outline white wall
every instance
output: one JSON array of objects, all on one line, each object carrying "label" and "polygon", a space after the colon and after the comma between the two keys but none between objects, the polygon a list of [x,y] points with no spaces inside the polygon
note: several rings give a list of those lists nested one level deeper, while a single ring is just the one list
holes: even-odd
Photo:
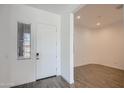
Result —
[{"label": "white wall", "polygon": [[70,68],[70,64],[69,61],[70,63],[69,54],[69,39],[70,41],[69,37],[70,39],[69,32],[70,31],[69,24],[70,20],[69,19],[69,15],[62,15],[61,18],[61,31],[62,29],[61,36],[61,73],[64,79],[69,82],[70,80],[70,70],[69,72]]},{"label": "white wall", "polygon": [[[12,6],[11,7],[11,44],[12,42],[11,47],[11,65],[12,69],[11,78],[12,82],[14,82],[16,86],[17,85],[23,83],[34,81],[36,78],[35,76],[36,72],[36,68],[35,66],[36,62],[35,57],[36,51],[36,38],[37,24],[41,23],[46,24],[53,25],[57,27],[58,35],[57,33],[58,45],[57,51],[58,50],[57,54],[58,54],[57,64],[58,68],[58,73],[56,74],[60,75],[61,74],[60,72],[61,68],[60,63],[60,16],[59,16],[55,14],[44,11],[29,7],[21,5],[14,5]],[[33,24],[32,25],[32,59],[30,60],[17,60],[17,46],[16,48],[17,42],[17,29],[16,27],[17,21],[22,21]]]},{"label": "white wall", "polygon": [[8,60],[9,56],[8,53],[9,55],[9,16],[8,18],[9,12],[9,7],[6,5],[0,5],[0,87],[8,87],[10,85],[8,81],[9,81],[9,58]]},{"label": "white wall", "polygon": [[[1,41],[1,44],[3,44],[3,47],[0,47],[1,49],[4,53],[1,53],[2,57],[1,56],[1,61],[3,57],[3,59],[5,63],[1,63],[0,66],[0,74],[3,75],[1,78],[0,82],[10,82],[6,84],[9,84],[8,87],[25,83],[34,81],[35,79],[35,69],[36,69],[35,65],[36,65],[35,55],[36,43],[35,45],[36,39],[35,41],[36,36],[35,32],[37,31],[36,26],[38,23],[42,23],[49,24],[57,26],[58,47],[57,48],[58,58],[57,56],[58,64],[57,63],[58,67],[57,73],[59,76],[62,72],[63,79],[64,77],[69,83],[73,83],[74,82],[73,78],[73,54],[70,53],[73,53],[73,15],[71,15],[71,17],[69,12],[62,15],[61,17],[55,14],[51,13],[41,10],[36,9],[31,7],[28,7],[24,5],[6,5],[6,9],[5,11],[4,8],[5,5],[1,6],[0,4],[1,10],[0,8],[0,12],[4,12],[0,17],[1,20],[0,24],[2,24],[1,27],[6,27],[4,28],[0,28],[1,32],[1,33],[3,33],[0,38],[8,43],[4,44],[2,43],[5,43]],[[25,22],[27,23],[31,23],[32,25],[32,59],[30,60],[17,60],[17,21]],[[62,26],[62,29],[59,28]],[[61,23],[61,19],[62,17],[62,21]],[[2,32],[3,30],[6,32]],[[61,29],[62,31],[60,34]],[[59,25],[61,24],[62,22],[62,25]],[[9,57],[9,59],[6,58]],[[8,69],[8,70],[6,69],[7,67]],[[7,49],[8,47],[8,51]]]},{"label": "white wall", "polygon": [[[57,67],[58,65],[57,75],[60,75],[61,73],[61,65],[60,61],[61,61],[60,55],[61,57],[60,50],[61,43],[60,40],[60,26],[61,28],[60,21],[61,21],[60,16],[52,13],[26,6],[27,5],[0,5],[0,10],[1,14],[0,15],[0,19],[3,21],[0,21],[0,29],[1,33],[0,40],[1,44],[0,51],[0,83],[10,82],[6,84],[9,84],[8,87],[17,85],[30,82],[35,81],[36,77],[36,61],[35,57],[36,51],[36,38],[37,24],[41,23],[46,24],[53,25],[57,27],[57,43],[58,41],[57,53],[58,57],[57,58]],[[32,33],[31,31],[32,37],[31,36],[32,40],[31,42],[32,44],[31,51],[32,49],[32,58],[29,60],[17,60],[17,23],[18,21],[22,22],[31,23],[32,27]],[[9,60],[7,60],[7,58],[9,55]],[[9,49],[9,54],[8,52]],[[4,39],[4,43],[3,41]]]},{"label": "white wall", "polygon": [[61,72],[62,76],[69,84],[73,84],[74,82],[74,59],[73,61],[74,57],[74,52],[73,54],[74,50],[73,47],[74,39],[73,41],[74,35],[74,12],[78,11],[78,9],[81,9],[79,8],[86,6],[84,5],[80,4],[82,5],[75,5],[69,9],[71,10],[69,11],[64,10],[66,11],[66,12],[62,14],[61,15]]},{"label": "white wall", "polygon": [[69,84],[73,84],[74,82],[74,51],[73,47],[75,46],[73,46],[74,40],[74,12],[78,11],[80,8],[86,6],[84,5],[80,4],[82,5],[74,5],[74,7],[70,8],[71,10],[67,12],[65,9],[66,12],[62,14],[61,15],[61,72],[62,76]]},{"label": "white wall", "polygon": [[118,22],[108,26],[101,29],[95,30],[82,27],[75,27],[75,39],[74,44],[75,48],[75,66],[77,66],[89,64],[100,64],[104,65],[121,69],[124,69],[124,29],[123,24],[122,22]]},{"label": "white wall", "polygon": [[62,76],[67,82],[71,84],[74,83],[73,70],[73,54],[70,53],[73,53],[73,14],[63,14],[61,17],[61,29],[62,27],[61,31],[62,29],[61,34],[61,72]]}]

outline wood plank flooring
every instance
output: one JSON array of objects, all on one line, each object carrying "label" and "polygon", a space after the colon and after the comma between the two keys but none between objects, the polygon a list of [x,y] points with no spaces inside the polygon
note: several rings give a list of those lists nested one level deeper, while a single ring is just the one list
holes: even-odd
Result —
[{"label": "wood plank flooring", "polygon": [[56,77],[52,77],[40,80],[26,84],[21,85],[13,87],[11,88],[68,88],[69,86],[69,84],[62,78],[60,77],[62,76],[58,76]]},{"label": "wood plank flooring", "polygon": [[75,79],[75,84],[71,85],[70,85],[62,78],[60,77],[62,76],[57,77],[53,77],[41,80],[38,80],[38,81],[26,84],[14,87],[15,88],[67,88],[71,87],[80,88],[124,88],[124,71],[122,70],[117,69],[101,65],[95,64],[88,64],[90,65],[79,66],[81,67],[76,67],[74,72],[76,73],[74,75]]},{"label": "wood plank flooring", "polygon": [[94,64],[90,64],[88,65],[77,67],[75,69],[75,87],[80,88],[87,88],[85,87],[90,88],[124,88],[124,71],[122,70],[117,69],[101,65]]}]

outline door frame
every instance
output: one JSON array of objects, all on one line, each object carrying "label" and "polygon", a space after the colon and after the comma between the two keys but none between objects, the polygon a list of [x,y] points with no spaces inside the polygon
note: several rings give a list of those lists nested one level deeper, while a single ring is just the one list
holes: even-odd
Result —
[{"label": "door frame", "polygon": [[44,25],[52,26],[56,28],[56,76],[62,75],[61,74],[61,67],[60,54],[61,49],[60,51],[61,48],[60,47],[61,42],[60,35],[60,28],[58,26],[50,24],[43,23],[39,23],[39,21],[36,25],[36,29],[35,27],[36,31],[35,36],[35,63],[36,61],[35,68],[35,80],[37,80],[37,62],[36,58],[37,48],[37,27],[39,24]]}]

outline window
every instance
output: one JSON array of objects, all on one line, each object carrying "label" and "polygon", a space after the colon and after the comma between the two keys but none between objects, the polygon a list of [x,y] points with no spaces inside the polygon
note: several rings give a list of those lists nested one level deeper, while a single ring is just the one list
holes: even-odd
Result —
[{"label": "window", "polygon": [[27,24],[19,22],[18,23],[18,38],[17,42],[18,46],[17,44],[18,55],[18,59],[27,59],[31,58],[31,24]]}]

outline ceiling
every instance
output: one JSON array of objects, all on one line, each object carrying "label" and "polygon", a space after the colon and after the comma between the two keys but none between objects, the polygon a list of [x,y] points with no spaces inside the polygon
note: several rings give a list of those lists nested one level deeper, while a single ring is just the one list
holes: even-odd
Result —
[{"label": "ceiling", "polygon": [[79,4],[26,4],[29,6],[40,9],[45,10],[49,12],[56,13],[57,14],[61,14],[69,12],[71,12],[78,7],[79,7]]},{"label": "ceiling", "polygon": [[[75,25],[82,26],[90,28],[98,28],[110,25],[114,23],[122,20],[123,18],[123,16],[122,7],[118,7],[121,5],[115,4],[104,4],[100,5],[100,4],[98,5],[86,5],[86,6],[82,8],[78,11],[75,13]],[[98,26],[96,25],[99,21],[100,25]],[[79,17],[80,15],[80,18],[77,19],[77,15]]]}]

